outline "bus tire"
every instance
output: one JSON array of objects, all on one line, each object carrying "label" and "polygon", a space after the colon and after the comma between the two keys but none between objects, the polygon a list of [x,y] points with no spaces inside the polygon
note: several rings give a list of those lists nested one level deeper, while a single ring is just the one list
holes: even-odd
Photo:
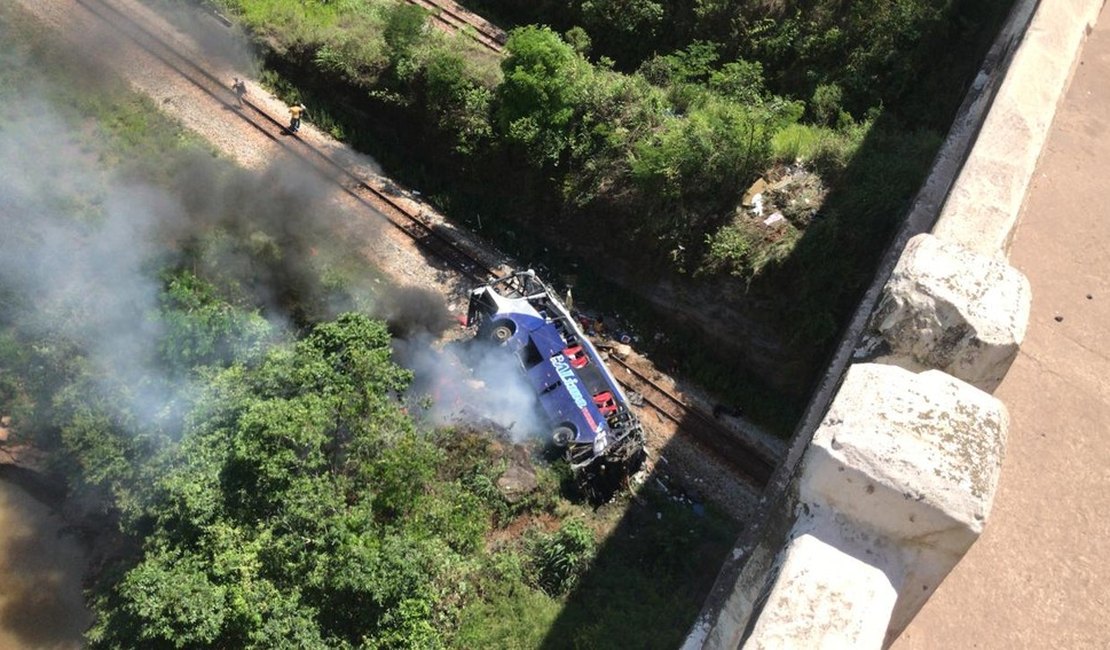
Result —
[{"label": "bus tire", "polygon": [[565,447],[570,443],[574,436],[574,432],[569,426],[558,426],[553,429],[551,436],[554,444],[559,447]]},{"label": "bus tire", "polygon": [[490,339],[497,344],[504,344],[513,336],[513,328],[507,321],[499,321],[494,323],[490,331]]}]

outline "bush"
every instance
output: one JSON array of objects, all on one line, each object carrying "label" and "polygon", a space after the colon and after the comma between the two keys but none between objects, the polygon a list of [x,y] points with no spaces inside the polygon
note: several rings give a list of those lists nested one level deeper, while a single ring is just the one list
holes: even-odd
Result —
[{"label": "bush", "polygon": [[657,209],[673,214],[674,202],[690,208],[708,205],[722,207],[734,204],[739,191],[765,168],[770,158],[770,126],[767,113],[716,100],[710,100],[683,118],[676,117],[668,119],[659,130],[637,143],[633,154],[632,172],[640,187],[655,196]]},{"label": "bush", "polygon": [[827,126],[833,123],[841,112],[841,106],[843,99],[843,92],[837,84],[823,84],[817,86],[813,94],[810,105],[814,120],[818,124]]},{"label": "bush", "polygon": [[548,28],[528,27],[513,31],[506,45],[509,55],[502,63],[504,81],[498,89],[497,122],[502,133],[511,142],[522,146],[536,165],[556,164],[575,143],[575,112],[585,84],[589,81],[589,66],[574,49]]},{"label": "bush", "polygon": [[415,64],[413,60],[413,51],[420,39],[425,26],[426,11],[417,5],[402,3],[390,4],[385,13],[385,27],[383,33],[388,58],[398,79],[407,79],[415,70]]},{"label": "bush", "polygon": [[592,531],[579,519],[570,519],[565,521],[558,531],[552,534],[540,535],[531,542],[529,550],[530,566],[534,580],[537,586],[552,597],[558,597],[568,592],[577,583],[596,553],[597,545]]},{"label": "bush", "polygon": [[800,237],[800,231],[785,221],[767,227],[754,217],[737,216],[733,221],[707,237],[708,250],[698,273],[723,273],[743,279],[749,282],[761,274],[770,266],[781,263],[789,256]]}]

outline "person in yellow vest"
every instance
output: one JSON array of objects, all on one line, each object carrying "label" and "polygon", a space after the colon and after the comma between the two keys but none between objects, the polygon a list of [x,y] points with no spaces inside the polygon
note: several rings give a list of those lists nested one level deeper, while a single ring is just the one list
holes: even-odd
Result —
[{"label": "person in yellow vest", "polygon": [[289,131],[293,133],[297,132],[299,130],[302,116],[306,109],[303,103],[293,106],[289,109],[291,118],[290,122]]}]

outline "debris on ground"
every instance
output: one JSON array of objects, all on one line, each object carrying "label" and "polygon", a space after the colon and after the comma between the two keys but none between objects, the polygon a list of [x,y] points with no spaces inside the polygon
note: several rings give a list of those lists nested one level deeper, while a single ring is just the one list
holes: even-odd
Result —
[{"label": "debris on ground", "polygon": [[[767,172],[753,183],[745,193],[738,213],[760,219],[764,226],[771,227],[786,221],[799,230],[804,230],[818,214],[827,194],[827,189],[819,175],[808,169],[801,162],[793,165],[779,165]],[[764,219],[764,214],[770,212],[769,216]]]},{"label": "debris on ground", "polygon": [[496,485],[500,492],[509,503],[514,504],[536,490],[539,486],[534,466],[531,461],[529,450],[522,445],[517,444],[512,446],[509,456],[509,467],[497,480]]},{"label": "debris on ground", "polygon": [[785,220],[784,216],[781,211],[776,211],[761,222],[766,226],[770,226]]},{"label": "debris on ground", "polygon": [[613,355],[614,356],[619,359],[627,359],[632,353],[632,348],[627,343],[620,343],[612,346],[610,350]]}]

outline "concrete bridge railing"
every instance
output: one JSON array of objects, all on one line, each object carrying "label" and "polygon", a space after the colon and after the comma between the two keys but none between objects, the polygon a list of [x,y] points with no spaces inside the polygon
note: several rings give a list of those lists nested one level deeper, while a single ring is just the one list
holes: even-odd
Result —
[{"label": "concrete bridge railing", "polygon": [[739,540],[683,648],[744,648],[885,647],[894,641],[979,536],[989,516],[1004,453],[1008,421],[1005,406],[991,395],[1016,357],[1028,320],[1031,297],[1028,281],[1006,262],[1006,254],[1033,171],[1059,102],[1071,78],[1081,46],[1105,0],[1018,0],[972,87],[920,193],[846,333],[761,504],[762,520]]}]

